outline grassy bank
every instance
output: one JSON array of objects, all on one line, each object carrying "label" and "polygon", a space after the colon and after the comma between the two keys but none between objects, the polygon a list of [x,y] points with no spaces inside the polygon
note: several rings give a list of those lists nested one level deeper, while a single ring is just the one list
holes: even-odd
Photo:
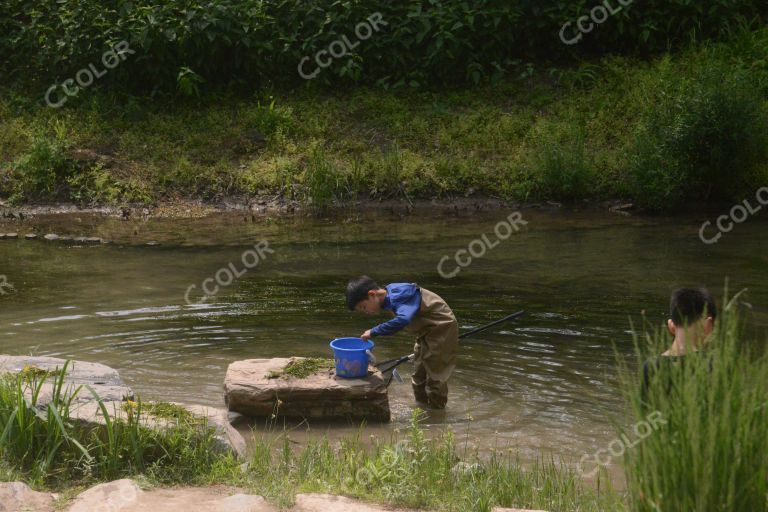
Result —
[{"label": "grassy bank", "polygon": [[371,501],[430,510],[458,510],[489,511],[495,506],[517,507],[558,511],[579,510],[584,511],[625,510],[622,494],[609,490],[595,491],[584,484],[576,472],[554,461],[545,460],[523,467],[512,449],[495,452],[489,456],[481,456],[466,449],[463,441],[448,433],[428,439],[420,426],[418,409],[407,431],[385,440],[378,439],[362,440],[358,437],[348,438],[333,446],[327,439],[314,440],[298,451],[291,447],[288,434],[264,436],[257,440],[248,471],[236,481],[282,506],[288,506],[298,492],[315,492],[347,495]]},{"label": "grassy bank", "polygon": [[[386,440],[347,439],[334,446],[326,439],[318,439],[297,450],[289,440],[289,432],[266,434],[255,441],[247,465],[214,449],[210,431],[169,404],[146,404],[125,402],[126,416],[118,418],[103,407],[106,423],[101,427],[85,427],[72,417],[71,403],[78,390],[67,390],[60,377],[25,373],[0,379],[0,480],[25,480],[37,487],[69,491],[104,481],[127,477],[139,478],[145,485],[193,485],[224,484],[238,486],[262,495],[282,507],[289,507],[298,492],[320,492],[347,495],[371,501],[441,510],[488,511],[495,505],[582,511],[616,510],[624,507],[619,494],[609,491],[596,492],[585,487],[576,473],[554,462],[542,462],[524,470],[510,450],[483,459],[458,445],[450,433],[429,440],[419,424],[420,411],[415,411],[409,431]],[[142,420],[147,413],[173,420],[167,429],[146,429]],[[55,384],[52,402],[44,407],[37,403],[38,393],[46,380]]]},{"label": "grassy bank", "polygon": [[618,57],[587,63],[577,68],[532,67],[520,77],[472,89],[425,92],[394,92],[377,89],[359,89],[337,94],[306,89],[241,96],[210,96],[197,100],[157,100],[95,90],[83,91],[60,110],[41,106],[41,99],[6,89],[0,100],[0,195],[19,203],[39,201],[74,201],[86,204],[150,203],[177,198],[197,198],[213,201],[230,196],[252,197],[269,194],[304,201],[320,208],[361,198],[448,198],[482,194],[516,201],[628,199],[649,210],[673,210],[684,204],[742,200],[768,181],[768,31],[735,31],[728,43],[706,43],[649,62]]}]

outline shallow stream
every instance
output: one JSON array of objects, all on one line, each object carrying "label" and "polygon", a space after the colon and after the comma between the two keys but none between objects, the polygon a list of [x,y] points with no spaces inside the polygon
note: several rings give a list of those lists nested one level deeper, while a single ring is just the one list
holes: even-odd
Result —
[{"label": "shallow stream", "polygon": [[[41,233],[99,236],[113,241],[108,245],[81,245],[40,240],[0,240],[0,272],[16,290],[0,296],[0,353],[46,355],[102,362],[119,370],[126,382],[145,398],[223,406],[222,383],[227,365],[237,359],[283,356],[330,356],[328,340],[341,336],[354,336],[373,325],[370,319],[345,310],[343,294],[347,279],[366,272],[383,282],[414,281],[447,299],[464,331],[523,308],[530,313],[523,319],[479,335],[463,345],[447,411],[427,418],[430,430],[450,425],[460,438],[479,448],[512,447],[528,458],[544,452],[573,461],[606,445],[615,437],[612,422],[622,407],[614,376],[615,357],[612,341],[624,357],[632,354],[631,322],[641,325],[641,310],[655,326],[665,321],[670,290],[683,285],[706,285],[720,297],[727,276],[731,290],[746,288],[753,308],[750,321],[763,332],[768,324],[768,223],[758,218],[737,226],[711,246],[700,241],[697,231],[707,216],[664,218],[626,217],[609,213],[541,212],[523,211],[526,227],[474,259],[453,278],[442,278],[436,266],[447,255],[444,269],[454,270],[454,254],[485,234],[493,246],[495,228],[511,211],[468,216],[355,217],[328,220],[260,219],[234,212],[198,219],[121,220],[87,215],[64,215],[0,224],[0,232],[34,230]],[[231,263],[238,274],[244,269],[243,253],[259,242],[269,243],[261,261],[205,303],[188,305],[184,294],[195,284],[189,297],[197,301],[203,282]],[[376,433],[405,426],[413,406],[410,386],[392,384],[391,397],[395,418],[392,424],[367,426]],[[383,360],[412,352],[412,338],[402,334],[377,340],[376,355]],[[355,430],[351,425],[308,425],[312,432],[346,433]]]}]

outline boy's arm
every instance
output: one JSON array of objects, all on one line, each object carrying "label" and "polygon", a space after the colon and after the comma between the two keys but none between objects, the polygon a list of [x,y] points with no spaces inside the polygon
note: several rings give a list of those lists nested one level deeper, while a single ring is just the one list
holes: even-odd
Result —
[{"label": "boy's arm", "polygon": [[405,301],[395,306],[395,317],[388,321],[378,325],[370,330],[371,336],[386,336],[394,334],[401,330],[412,322],[414,316],[418,313],[421,303],[421,298],[419,293],[415,293]]}]

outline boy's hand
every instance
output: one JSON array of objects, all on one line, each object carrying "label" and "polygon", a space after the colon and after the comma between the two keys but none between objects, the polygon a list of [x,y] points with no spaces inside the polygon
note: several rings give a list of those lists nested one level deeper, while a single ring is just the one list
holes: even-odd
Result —
[{"label": "boy's hand", "polygon": [[370,339],[371,337],[371,329],[367,330],[361,335],[360,334],[360,338],[366,341]]}]

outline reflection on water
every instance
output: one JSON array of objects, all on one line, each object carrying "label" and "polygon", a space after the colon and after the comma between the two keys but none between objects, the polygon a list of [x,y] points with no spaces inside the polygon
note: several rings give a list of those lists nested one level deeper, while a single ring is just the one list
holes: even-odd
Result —
[{"label": "reflection on water", "polygon": [[[669,292],[678,286],[706,284],[719,295],[727,275],[732,289],[748,288],[756,325],[766,325],[768,293],[766,222],[757,220],[741,225],[718,245],[706,246],[697,238],[698,220],[626,218],[608,214],[524,213],[528,229],[495,247],[451,279],[440,278],[436,264],[490,229],[509,212],[479,217],[372,219],[362,222],[290,220],[253,222],[235,214],[200,220],[153,220],[140,225],[91,217],[42,219],[42,231],[103,236],[114,240],[114,245],[78,247],[40,241],[0,241],[0,270],[18,291],[0,298],[0,352],[40,354],[102,362],[118,369],[126,381],[145,398],[222,405],[222,381],[227,365],[236,359],[295,355],[328,356],[328,339],[357,334],[371,326],[369,319],[346,312],[342,293],[349,277],[368,272],[382,282],[411,280],[442,295],[457,314],[463,331],[524,308],[528,316],[472,338],[463,345],[447,411],[429,416],[431,428],[448,425],[475,446],[509,445],[532,457],[542,449],[573,461],[613,440],[611,421],[622,408],[613,377],[614,343],[621,354],[631,354],[630,316],[639,323],[641,310],[656,325],[664,320]],[[188,305],[183,297],[188,287],[214,274],[260,240],[266,240],[275,252],[208,303]],[[369,428],[386,431],[407,424],[413,404],[409,385],[392,384],[393,424]],[[377,339],[377,357],[384,359],[411,353],[413,340],[407,335]],[[353,430],[352,426],[311,424],[312,432]],[[151,238],[163,242],[154,248],[142,244]]]}]

